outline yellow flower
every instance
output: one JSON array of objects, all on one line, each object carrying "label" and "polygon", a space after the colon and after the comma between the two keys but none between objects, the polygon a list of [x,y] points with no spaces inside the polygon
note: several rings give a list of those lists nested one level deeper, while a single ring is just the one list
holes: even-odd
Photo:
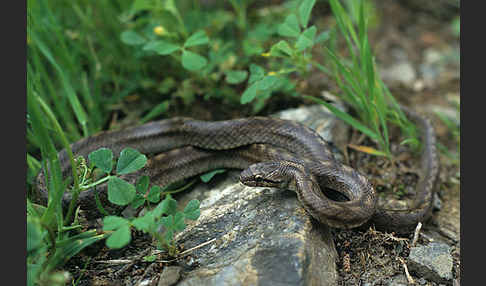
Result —
[{"label": "yellow flower", "polygon": [[276,75],[276,72],[272,71],[267,73],[269,74],[267,75],[271,76]]},{"label": "yellow flower", "polygon": [[265,57],[269,57],[270,55],[270,53],[262,53],[261,56]]},{"label": "yellow flower", "polygon": [[156,26],[156,28],[155,26],[153,30],[154,32],[154,33],[160,36],[164,35],[166,32],[166,31],[163,26]]}]

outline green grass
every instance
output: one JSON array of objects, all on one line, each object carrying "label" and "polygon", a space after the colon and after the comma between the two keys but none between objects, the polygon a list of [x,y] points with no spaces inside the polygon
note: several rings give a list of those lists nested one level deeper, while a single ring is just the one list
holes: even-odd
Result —
[{"label": "green grass", "polygon": [[[106,237],[104,234],[98,234],[94,231],[78,231],[81,227],[76,219],[72,220],[75,199],[67,215],[63,216],[61,204],[62,197],[67,188],[61,175],[61,170],[53,138],[50,134],[56,133],[65,146],[69,147],[67,139],[50,109],[36,93],[32,75],[28,72],[27,79],[28,88],[27,101],[27,108],[31,124],[31,131],[40,147],[40,151],[42,155],[42,165],[44,170],[50,170],[45,173],[46,183],[49,193],[47,206],[43,206],[32,203],[27,198],[27,245],[28,285],[34,285],[35,281],[49,285],[63,285],[66,275],[56,270],[84,248]],[[49,131],[49,126],[54,126],[55,132]],[[77,178],[75,167],[73,168],[74,178]],[[69,157],[72,159],[72,152]],[[77,182],[75,179],[75,187]]]},{"label": "green grass", "polygon": [[[29,1],[28,0],[28,51],[27,66],[37,93],[52,110],[70,141],[74,141],[100,130],[108,118],[109,105],[117,103],[127,92],[135,79],[141,78],[144,71],[144,63],[139,62],[133,56],[131,49],[118,40],[123,27],[119,20],[120,15],[128,8],[128,2],[102,1],[98,2],[86,1],[69,2],[52,0]],[[27,137],[31,150],[39,147],[33,135],[28,131]],[[57,147],[61,144],[59,134],[54,134],[54,141]]]},{"label": "green grass", "polygon": [[357,114],[354,122],[341,116],[344,120],[377,142],[383,155],[391,158],[388,123],[397,124],[401,129],[404,139],[402,143],[409,143],[417,150],[418,142],[414,125],[407,119],[394,98],[379,76],[371,49],[367,34],[368,22],[365,12],[365,0],[355,2],[360,2],[356,28],[349,14],[337,0],[330,0],[331,8],[336,20],[340,35],[344,38],[349,56],[338,56],[335,37],[331,38],[331,46],[325,49],[331,64],[334,78],[341,91],[339,95]]},{"label": "green grass", "polygon": [[[91,134],[101,129],[107,118],[107,108],[112,98],[105,99],[102,94],[104,86],[121,76],[114,74],[106,74],[104,69],[111,64],[107,61],[99,62],[105,52],[116,58],[128,55],[128,50],[122,44],[114,46],[108,36],[108,29],[103,30],[106,34],[96,35],[97,28],[92,26],[94,17],[84,19],[85,13],[93,12],[93,6],[87,1],[80,1],[68,6],[62,1],[29,1],[27,19],[28,23],[27,36],[28,47],[27,70],[27,111],[28,171],[30,184],[41,167],[49,172],[45,173],[46,185],[49,191],[48,205],[44,206],[36,205],[27,198],[27,222],[28,236],[27,245],[28,285],[64,285],[69,278],[65,272],[59,270],[69,259],[91,244],[105,238],[107,234],[97,234],[94,230],[80,231],[81,227],[76,218],[76,198],[79,193],[78,175],[73,167],[73,199],[66,214],[62,214],[61,199],[67,187],[62,177],[57,153],[58,149],[69,147],[69,143]],[[117,14],[111,1],[106,1],[95,8]],[[94,41],[101,47],[95,52],[92,46]],[[119,66],[112,70],[119,70],[118,74],[127,73]],[[75,161],[72,153],[68,152],[72,165]],[[105,29],[111,23],[106,20]],[[115,34],[119,31],[113,30]]]}]

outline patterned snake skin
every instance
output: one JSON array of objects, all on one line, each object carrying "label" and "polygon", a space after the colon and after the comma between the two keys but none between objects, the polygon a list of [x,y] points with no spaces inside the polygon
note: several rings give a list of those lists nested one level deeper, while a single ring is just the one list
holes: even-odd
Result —
[{"label": "patterned snake skin", "polygon": [[[388,210],[377,207],[377,194],[366,178],[351,167],[342,164],[334,158],[327,143],[316,132],[305,126],[295,122],[274,118],[258,117],[212,122],[194,120],[189,118],[176,118],[152,122],[125,130],[104,132],[81,140],[71,145],[74,155],[87,157],[89,153],[101,147],[110,148],[116,155],[125,147],[132,147],[145,154],[156,154],[143,169],[133,174],[125,175],[124,179],[132,183],[141,175],[149,175],[151,183],[163,186],[218,168],[228,168],[245,169],[240,178],[243,183],[252,186],[270,186],[285,187],[296,191],[299,200],[310,215],[320,222],[333,227],[349,229],[359,226],[371,219],[379,227],[395,229],[409,228],[424,220],[430,212],[431,199],[439,168],[434,131],[429,121],[408,110],[404,109],[411,119],[420,125],[423,131],[424,143],[422,159],[422,174],[418,184],[416,206],[407,212]],[[87,213],[88,218],[100,216],[95,205],[94,195],[96,192],[105,207],[108,203],[106,184],[80,193],[79,204]],[[37,178],[37,202],[47,203],[47,191],[44,182],[44,176],[42,171]],[[63,176],[69,176],[71,169],[67,153],[64,149],[59,155]],[[338,192],[348,200],[338,201],[330,199],[325,194],[327,188]],[[271,179],[267,177],[263,179],[257,167],[265,167],[274,171]],[[71,199],[71,193],[64,193],[63,206],[67,206]]]}]

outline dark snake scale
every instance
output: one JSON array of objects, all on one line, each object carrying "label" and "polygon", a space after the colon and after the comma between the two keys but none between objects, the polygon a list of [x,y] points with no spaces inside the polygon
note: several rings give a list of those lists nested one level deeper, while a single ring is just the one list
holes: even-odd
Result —
[{"label": "dark snake scale", "polygon": [[[154,154],[145,167],[136,173],[125,175],[124,179],[132,183],[141,175],[149,175],[151,183],[163,186],[219,168],[232,168],[245,170],[240,174],[240,181],[249,186],[265,186],[285,188],[295,191],[299,200],[310,215],[322,223],[334,227],[347,229],[357,227],[371,220],[377,227],[397,231],[408,230],[427,218],[431,212],[431,202],[439,170],[438,156],[435,145],[435,132],[430,122],[414,112],[404,108],[405,113],[417,124],[422,132],[423,146],[421,162],[422,165],[414,207],[406,211],[384,209],[377,205],[377,196],[375,190],[365,177],[352,168],[339,162],[333,157],[327,142],[311,129],[303,125],[292,121],[263,117],[254,117],[232,120],[211,122],[194,120],[189,118],[175,118],[158,121],[119,131],[107,131],[81,140],[71,145],[74,155],[86,157],[91,152],[102,147],[110,148],[116,155],[125,147],[134,148],[145,154]],[[104,206],[109,204],[107,197],[106,184],[81,192],[78,203],[90,219],[101,215],[97,210],[94,196],[96,192]],[[37,178],[37,186],[36,201],[46,204],[48,196],[44,181],[44,176],[42,171]],[[72,172],[66,150],[62,150],[59,155],[63,176],[67,177]],[[348,200],[342,201],[332,200],[326,194],[327,188],[338,192]],[[67,206],[71,199],[71,194],[66,192],[63,198],[63,207]]]}]

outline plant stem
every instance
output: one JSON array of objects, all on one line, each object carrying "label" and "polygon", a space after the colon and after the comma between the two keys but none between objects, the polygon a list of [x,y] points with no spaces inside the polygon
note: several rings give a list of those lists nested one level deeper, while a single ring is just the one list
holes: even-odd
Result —
[{"label": "plant stem", "polygon": [[103,183],[107,181],[114,176],[108,175],[110,176],[103,177],[105,178],[100,179],[97,181],[87,185],[83,185],[79,187],[79,190],[82,191],[89,189],[99,184]]}]

